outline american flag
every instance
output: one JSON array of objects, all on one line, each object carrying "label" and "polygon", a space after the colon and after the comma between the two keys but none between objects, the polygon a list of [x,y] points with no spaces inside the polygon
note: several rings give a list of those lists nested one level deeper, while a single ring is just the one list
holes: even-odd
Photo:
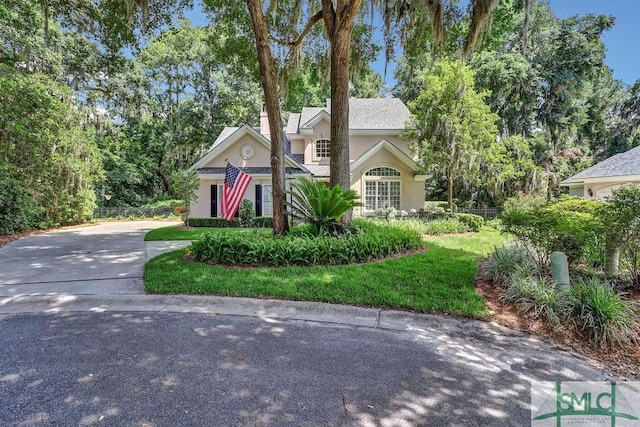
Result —
[{"label": "american flag", "polygon": [[252,179],[251,177],[243,172],[238,168],[227,162],[225,173],[225,179],[223,188],[221,212],[223,217],[231,222],[242,200],[248,186]]}]

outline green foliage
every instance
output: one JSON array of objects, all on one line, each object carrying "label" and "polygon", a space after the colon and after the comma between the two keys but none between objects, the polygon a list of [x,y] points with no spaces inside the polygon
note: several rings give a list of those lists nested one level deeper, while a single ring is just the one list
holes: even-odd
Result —
[{"label": "green foliage", "polygon": [[8,169],[8,174],[21,182],[21,187],[27,189],[33,199],[41,208],[37,221],[39,226],[74,224],[90,219],[95,207],[96,192],[92,189],[102,174],[100,156],[96,145],[94,132],[81,126],[85,117],[75,106],[69,89],[56,83],[49,77],[39,74],[22,75],[18,70],[0,64],[0,150],[0,154]]},{"label": "green foliage", "polygon": [[524,273],[532,277],[538,270],[536,263],[526,247],[518,241],[512,242],[500,247],[496,247],[485,263],[483,273],[483,278],[490,280],[494,283],[503,285],[508,284],[512,276],[517,273],[521,275]]},{"label": "green foliage", "polygon": [[8,169],[0,163],[0,175],[2,178],[0,181],[0,234],[11,234],[32,229],[37,227],[37,220],[40,213],[37,205],[21,181],[9,175]]},{"label": "green foliage", "polygon": [[439,171],[446,176],[448,184],[448,201],[450,210],[453,199],[453,180],[462,176],[471,181],[479,180],[479,156],[483,156],[487,150],[496,139],[497,131],[495,124],[498,118],[484,101],[489,92],[475,90],[473,71],[461,61],[454,61],[447,59],[441,59],[434,64],[432,68],[425,70],[421,78],[423,86],[422,91],[415,100],[408,104],[413,115],[405,137],[418,141],[411,146],[412,150],[420,159],[425,168],[432,171]]},{"label": "green foliage", "polygon": [[253,218],[253,223],[255,227],[260,228],[273,228],[273,218],[271,217],[257,217]]},{"label": "green foliage", "polygon": [[[201,227],[224,228],[238,228],[241,224],[239,218],[235,218],[230,222],[223,218],[219,217],[195,217],[190,219],[190,227]],[[253,221],[254,227],[261,228],[272,228],[272,223],[273,221],[272,217],[255,217]]]},{"label": "green foliage", "polygon": [[556,324],[560,322],[560,319],[565,309],[565,302],[562,295],[552,284],[548,283],[542,277],[535,275],[531,275],[529,269],[525,268],[522,270],[516,270],[509,279],[506,291],[501,297],[502,300],[514,305],[526,313],[530,313],[536,318],[543,318],[548,322]]},{"label": "green foliage", "polygon": [[239,207],[238,214],[239,222],[242,227],[250,227],[254,226],[255,213],[255,209],[253,203],[247,199],[243,199]]},{"label": "green foliage", "polygon": [[141,206],[141,208],[159,208],[164,207],[175,208],[184,204],[184,199],[164,199],[160,200],[152,201]]},{"label": "green foliage", "polygon": [[638,345],[638,316],[633,306],[621,298],[610,285],[600,283],[596,278],[589,281],[581,281],[571,287],[568,294],[569,302],[568,312],[572,317],[578,328],[594,341],[596,346],[607,345]]},{"label": "green foliage", "polygon": [[468,226],[470,231],[478,232],[485,223],[484,217],[478,215],[465,213],[452,213],[447,215],[448,218],[454,219]]},{"label": "green foliage", "polygon": [[621,187],[613,191],[613,195],[599,212],[601,220],[605,224],[604,231],[609,247],[620,247],[622,261],[631,274],[633,283],[640,288],[640,184],[629,184]]},{"label": "green foliage", "polygon": [[423,229],[424,234],[433,235],[451,234],[460,233],[471,231],[469,226],[455,219],[435,219],[426,222]]},{"label": "green foliage", "polygon": [[212,262],[223,264],[262,266],[319,265],[336,265],[370,261],[391,255],[421,248],[423,244],[419,234],[407,229],[358,221],[354,221],[354,226],[358,228],[357,232],[334,237],[325,235],[319,236],[295,235],[256,238],[236,233],[216,234],[206,233],[192,243],[192,253],[195,260],[202,262]]},{"label": "green foliage", "polygon": [[565,198],[558,201],[546,202],[541,198],[533,196],[520,195],[505,203],[504,209],[500,216],[505,231],[513,234],[527,246],[535,257],[537,263],[541,266],[546,265],[550,253],[554,251],[563,251],[571,262],[579,261],[588,247],[597,243],[604,226],[597,215],[600,204],[599,202],[573,198]]},{"label": "green foliage", "polygon": [[335,185],[331,189],[321,181],[314,181],[306,177],[302,177],[293,182],[290,190],[286,192],[292,196],[292,200],[289,204],[293,217],[307,223],[311,224],[317,235],[341,233],[345,232],[345,225],[340,222],[345,213],[354,207],[363,205],[356,200],[360,197],[354,190],[343,190],[340,185]]},{"label": "green foliage", "polygon": [[189,227],[189,215],[191,203],[197,200],[197,193],[200,183],[198,173],[195,171],[174,171],[171,175],[172,185],[172,189],[176,195],[184,201],[187,208],[185,214],[185,224]]},{"label": "green foliage", "polygon": [[239,227],[240,225],[238,218],[233,218],[232,221],[227,221],[226,219],[219,217],[195,217],[190,219],[190,227],[203,227],[224,228]]},{"label": "green foliage", "polygon": [[[436,216],[444,214],[448,208],[448,201],[425,201],[423,211],[430,215]],[[457,211],[457,205],[452,203],[452,211],[455,212]]]}]

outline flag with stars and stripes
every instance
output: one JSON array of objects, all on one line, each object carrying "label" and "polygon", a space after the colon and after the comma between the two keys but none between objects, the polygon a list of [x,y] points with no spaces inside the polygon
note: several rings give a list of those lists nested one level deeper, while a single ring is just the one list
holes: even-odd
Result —
[{"label": "flag with stars and stripes", "polygon": [[221,209],[222,217],[231,222],[238,209],[248,186],[252,179],[251,177],[243,172],[238,168],[227,162],[221,205]]}]

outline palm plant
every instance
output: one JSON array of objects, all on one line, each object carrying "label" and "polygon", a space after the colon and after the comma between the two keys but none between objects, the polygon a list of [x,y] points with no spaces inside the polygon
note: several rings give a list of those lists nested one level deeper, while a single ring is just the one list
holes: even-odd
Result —
[{"label": "palm plant", "polygon": [[286,203],[291,207],[292,216],[297,219],[310,224],[316,234],[337,234],[344,233],[348,227],[341,222],[342,217],[352,208],[361,205],[358,194],[353,190],[343,190],[339,184],[329,188],[325,183],[302,177],[293,182],[290,190],[286,192],[291,195],[291,202]]}]

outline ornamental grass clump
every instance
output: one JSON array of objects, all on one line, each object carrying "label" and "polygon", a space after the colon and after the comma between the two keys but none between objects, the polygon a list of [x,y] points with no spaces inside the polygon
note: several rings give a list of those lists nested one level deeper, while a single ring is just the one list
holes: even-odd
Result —
[{"label": "ornamental grass clump", "polygon": [[535,275],[531,275],[530,270],[526,267],[515,271],[510,277],[508,281],[508,285],[505,293],[501,296],[501,300],[512,304],[524,312],[532,314],[536,318],[541,318],[550,323],[558,324],[565,310],[565,300],[561,291],[556,290],[554,286],[546,281],[542,277]]},{"label": "ornamental grass clump", "polygon": [[533,257],[525,245],[518,241],[514,241],[500,247],[496,247],[494,251],[489,257],[484,265],[483,278],[492,282],[503,285],[508,283],[512,275],[517,272],[521,275],[526,274],[532,276],[538,273],[538,267]]},{"label": "ornamental grass clump", "polygon": [[567,314],[572,318],[579,330],[593,340],[596,346],[607,345],[637,345],[639,331],[637,306],[622,299],[609,284],[601,283],[598,279],[594,278],[590,280],[578,282],[569,289]]}]

